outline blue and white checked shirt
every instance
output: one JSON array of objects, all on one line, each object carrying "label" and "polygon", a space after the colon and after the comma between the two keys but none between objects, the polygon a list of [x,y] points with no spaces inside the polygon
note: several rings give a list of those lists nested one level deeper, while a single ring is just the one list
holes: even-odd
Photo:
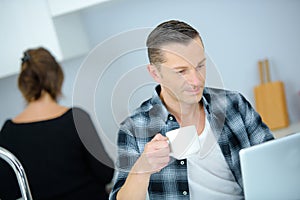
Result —
[{"label": "blue and white checked shirt", "polygon": [[[244,148],[264,142],[273,139],[273,135],[268,128],[262,121],[260,117],[247,100],[240,93],[220,89],[210,88],[205,88],[203,92],[203,96],[202,100],[205,110],[207,118],[217,139],[226,161],[240,187],[243,189],[239,156],[239,151]],[[116,199],[116,194],[125,182],[128,174],[135,162],[143,152],[145,144],[149,142],[158,132],[164,135],[169,131],[180,127],[175,118],[170,114],[159,97],[160,90],[160,86],[157,86],[152,98],[146,101],[129,117],[121,124],[118,137],[118,159],[116,165],[118,171],[114,186],[110,196],[111,200]],[[189,199],[189,191],[186,160],[176,160],[172,157],[169,165],[157,173],[151,175],[148,191],[150,199],[168,199],[172,200],[183,199]]]}]

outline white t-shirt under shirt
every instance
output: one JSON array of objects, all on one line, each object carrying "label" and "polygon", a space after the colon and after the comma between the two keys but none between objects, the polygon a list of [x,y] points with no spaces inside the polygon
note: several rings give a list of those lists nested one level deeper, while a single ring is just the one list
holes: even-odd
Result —
[{"label": "white t-shirt under shirt", "polygon": [[201,148],[198,153],[187,158],[187,167],[189,184],[189,188],[191,200],[199,200],[228,199],[233,200],[244,199],[242,194],[242,190],[235,180],[232,173],[227,164],[215,137],[213,133],[209,123],[206,118],[205,127],[202,133],[199,137],[200,144]]}]

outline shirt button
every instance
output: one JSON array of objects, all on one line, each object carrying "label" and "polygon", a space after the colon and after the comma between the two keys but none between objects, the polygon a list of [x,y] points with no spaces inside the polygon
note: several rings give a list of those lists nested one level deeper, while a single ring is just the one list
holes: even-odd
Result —
[{"label": "shirt button", "polygon": [[181,161],[180,164],[183,165],[186,163],[183,161]]},{"label": "shirt button", "polygon": [[183,191],[182,195],[183,193],[183,195],[187,195],[187,191]]},{"label": "shirt button", "polygon": [[173,118],[172,116],[171,116],[169,116],[169,120],[171,120],[172,122]]}]

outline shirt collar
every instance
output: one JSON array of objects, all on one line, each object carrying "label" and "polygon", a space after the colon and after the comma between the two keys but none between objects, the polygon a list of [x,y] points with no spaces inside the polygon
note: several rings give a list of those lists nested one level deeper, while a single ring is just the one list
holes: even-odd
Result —
[{"label": "shirt collar", "polygon": [[161,118],[162,118],[164,122],[166,122],[170,114],[166,107],[165,106],[160,98],[161,86],[159,85],[158,84],[155,88],[154,92],[153,92],[151,101],[152,107],[150,110],[150,112],[156,112],[160,111]]},{"label": "shirt collar", "polygon": [[[158,107],[161,112],[160,114],[162,118],[166,123],[167,120],[169,115],[171,115],[164,104],[160,98],[161,86],[159,85],[158,84],[155,88],[154,92],[153,92],[151,101],[152,107],[150,110],[150,112],[156,111]],[[203,93],[201,101],[200,102],[202,101],[206,113],[209,114],[210,114],[210,105],[209,107],[210,101],[210,95],[206,88],[205,87]]]},{"label": "shirt collar", "polygon": [[207,88],[205,87],[203,91],[202,98],[203,99],[201,99],[205,110],[207,114],[210,114],[210,109],[211,97],[209,93]]}]

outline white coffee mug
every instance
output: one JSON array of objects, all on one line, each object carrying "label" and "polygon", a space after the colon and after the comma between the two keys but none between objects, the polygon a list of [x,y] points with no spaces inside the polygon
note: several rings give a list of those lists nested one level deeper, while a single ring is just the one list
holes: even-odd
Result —
[{"label": "white coffee mug", "polygon": [[183,127],[167,132],[166,135],[168,137],[170,148],[170,156],[171,156],[177,159],[185,159],[194,154],[200,151],[200,144],[197,131],[195,125]]}]

